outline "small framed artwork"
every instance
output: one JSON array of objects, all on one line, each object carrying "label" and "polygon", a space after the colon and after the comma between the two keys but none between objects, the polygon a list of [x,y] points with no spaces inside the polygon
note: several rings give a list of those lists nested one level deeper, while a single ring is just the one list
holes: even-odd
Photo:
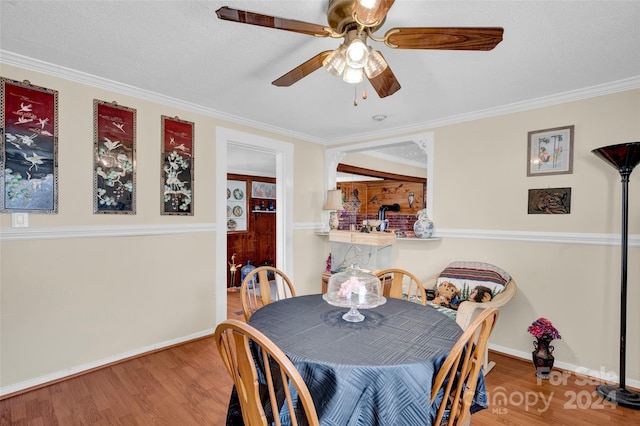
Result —
[{"label": "small framed artwork", "polygon": [[115,102],[107,102],[94,99],[94,214],[136,214],[136,183],[135,179],[136,165],[136,110],[119,105]]},{"label": "small framed artwork", "polygon": [[0,185],[0,212],[23,212],[55,214],[58,210],[58,91],[32,85],[29,81],[19,82],[0,77],[1,92],[0,99],[1,108],[0,117]]},{"label": "small framed artwork", "polygon": [[161,215],[193,215],[194,153],[194,123],[182,120],[177,117],[173,118],[162,115],[161,119],[162,123],[162,140],[161,203]]},{"label": "small framed artwork", "polygon": [[571,174],[573,165],[573,143],[574,125],[528,132],[528,149],[527,176],[535,176],[559,174]]},{"label": "small framed artwork", "polygon": [[528,196],[528,214],[569,214],[571,209],[571,187],[566,188],[555,188],[533,189],[529,189]]},{"label": "small framed artwork", "polygon": [[269,199],[276,199],[276,184],[272,183],[253,181],[252,184],[252,198]]}]

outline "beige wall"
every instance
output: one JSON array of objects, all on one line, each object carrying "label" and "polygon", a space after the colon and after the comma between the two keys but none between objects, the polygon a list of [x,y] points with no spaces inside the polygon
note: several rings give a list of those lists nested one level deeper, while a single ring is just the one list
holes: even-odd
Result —
[{"label": "beige wall", "polygon": [[[294,144],[294,221],[312,224],[322,222],[323,174],[322,161],[308,162],[309,158],[322,158],[324,146],[268,133],[157,103],[2,64],[0,75],[59,91],[59,213],[54,215],[29,214],[28,238],[11,238],[11,214],[1,214],[0,265],[0,393],[4,394],[148,350],[213,332],[216,317],[215,248],[216,127],[221,126]],[[137,109],[137,211],[135,215],[93,215],[92,185],[93,131],[93,98],[117,103]],[[194,216],[160,216],[161,114],[195,122],[195,153]],[[307,225],[299,233],[306,235],[307,248],[295,259],[293,267],[299,279],[320,275],[324,269],[325,241],[315,236]],[[312,283],[300,286],[303,292],[317,291]],[[168,229],[176,234],[163,234]],[[319,258],[315,264],[309,258]]]},{"label": "beige wall", "polygon": [[[112,238],[87,238],[52,240],[2,242],[2,385],[6,386],[98,361],[208,330],[215,326],[213,313],[214,297],[212,253],[205,248],[213,246],[213,233],[179,235]],[[182,247],[193,248],[184,250],[171,250]]]},{"label": "beige wall", "polygon": [[[541,109],[435,129],[435,157],[434,178],[436,187],[434,208],[438,226],[451,228],[518,230],[570,232],[620,233],[620,175],[589,151],[598,147],[613,144],[640,140],[640,91],[636,90]],[[528,131],[562,126],[575,124],[573,174],[527,177],[526,172]],[[527,215],[527,189],[548,187],[572,187],[571,215]],[[640,216],[640,197],[631,196],[631,218]],[[630,220],[630,233],[640,234],[640,221]],[[631,176],[632,187],[640,183],[640,172]]]},{"label": "beige wall", "polygon": [[[219,125],[265,136],[265,133],[205,116],[4,65],[2,76],[55,89],[60,92],[59,215],[29,215],[30,227],[51,229],[138,226],[201,226],[203,231],[168,235],[153,231],[150,235],[20,240],[0,239],[1,314],[0,387],[7,390],[18,387],[155,346],[210,332],[215,325],[215,169],[215,129]],[[399,241],[395,248],[396,264],[426,278],[454,259],[482,260],[498,264],[515,276],[520,292],[503,310],[491,344],[525,356],[533,348],[526,327],[540,315],[551,319],[564,337],[555,343],[557,362],[596,370],[618,372],[619,246],[591,241],[590,235],[620,235],[620,179],[616,171],[589,152],[595,147],[640,139],[640,90],[635,90],[535,110],[427,130],[435,131],[434,223],[443,240],[424,242]],[[136,215],[92,215],[92,98],[117,102],[138,110],[138,198]],[[321,205],[324,200],[323,146],[271,134],[266,136],[295,144],[293,241],[296,284],[302,294],[316,292],[330,247],[326,238],[313,233],[325,224]],[[159,216],[160,115],[164,114],[196,122],[194,217]],[[526,136],[528,131],[575,124],[574,174],[526,178]],[[528,188],[572,187],[572,211],[570,215],[527,215],[526,206]],[[633,243],[629,253],[629,301],[640,301],[640,249],[637,242],[640,231],[640,172],[631,178],[630,229]],[[630,379],[640,383],[640,342],[637,332],[640,321],[638,310],[630,307],[627,372]],[[563,234],[563,243],[535,242],[536,238],[549,232]],[[0,225],[4,235],[10,230],[10,214],[1,214]]]},{"label": "beige wall", "polygon": [[[621,227],[621,186],[619,173],[589,151],[607,145],[640,140],[640,89],[541,109],[444,127],[435,129],[434,220],[436,232],[446,235],[442,240],[424,243],[398,241],[395,254],[397,265],[411,270],[423,279],[441,269],[451,260],[476,260],[494,263],[509,271],[517,281],[519,292],[509,305],[503,309],[490,343],[527,355],[532,351],[532,338],[525,330],[532,321],[541,316],[551,319],[564,337],[554,343],[556,361],[595,370],[615,373],[619,371],[620,242],[603,245],[598,237],[607,234],[613,239],[619,238]],[[630,235],[628,285],[627,377],[640,386],[640,336],[640,312],[636,307],[640,292],[640,172],[631,175],[629,223]],[[526,177],[527,131],[575,124],[574,161],[573,174]],[[527,192],[529,188],[572,187],[571,215],[527,215]],[[545,239],[548,232],[560,234],[561,243],[535,242],[539,238]]]}]

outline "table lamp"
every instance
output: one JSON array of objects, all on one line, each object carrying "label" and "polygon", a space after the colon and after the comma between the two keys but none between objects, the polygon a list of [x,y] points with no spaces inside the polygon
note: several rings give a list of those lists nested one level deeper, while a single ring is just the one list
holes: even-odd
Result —
[{"label": "table lamp", "polygon": [[621,272],[621,299],[620,322],[620,360],[619,385],[600,384],[596,386],[596,392],[606,400],[618,405],[636,410],[640,409],[640,393],[625,387],[626,335],[627,280],[628,219],[628,190],[629,178],[634,168],[640,161],[640,142],[631,142],[603,147],[592,150],[594,154],[608,163],[618,170],[622,179],[622,217]]},{"label": "table lamp", "polygon": [[339,220],[336,211],[343,210],[342,197],[342,191],[338,189],[333,190],[328,190],[327,193],[326,201],[323,208],[325,210],[330,210],[329,224],[330,230],[335,230],[339,228]]}]

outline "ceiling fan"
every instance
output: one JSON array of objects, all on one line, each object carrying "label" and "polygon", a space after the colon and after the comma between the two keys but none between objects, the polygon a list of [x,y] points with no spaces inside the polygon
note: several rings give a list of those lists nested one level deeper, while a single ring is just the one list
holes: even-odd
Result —
[{"label": "ceiling fan", "polygon": [[367,45],[367,39],[383,43],[390,48],[401,49],[475,50],[482,51],[491,50],[502,41],[503,27],[417,27],[395,28],[389,29],[381,39],[373,34],[384,24],[387,14],[395,0],[330,0],[327,13],[328,26],[272,16],[225,7],[216,10],[217,17],[223,20],[278,29],[319,37],[343,38],[344,42],[336,49],[321,52],[272,82],[276,86],[283,87],[290,86],[318,69],[323,67],[336,76],[341,76],[346,83],[359,83],[366,77],[381,98],[391,95],[400,89],[400,85],[381,53]]}]

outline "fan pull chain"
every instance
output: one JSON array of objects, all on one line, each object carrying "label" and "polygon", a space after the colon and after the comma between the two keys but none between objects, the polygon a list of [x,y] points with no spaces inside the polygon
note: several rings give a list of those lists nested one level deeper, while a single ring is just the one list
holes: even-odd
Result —
[{"label": "fan pull chain", "polygon": [[[354,106],[358,106],[357,97],[357,85],[355,85],[354,88]],[[368,99],[367,98],[366,85],[363,85],[362,98],[364,100]]]}]

